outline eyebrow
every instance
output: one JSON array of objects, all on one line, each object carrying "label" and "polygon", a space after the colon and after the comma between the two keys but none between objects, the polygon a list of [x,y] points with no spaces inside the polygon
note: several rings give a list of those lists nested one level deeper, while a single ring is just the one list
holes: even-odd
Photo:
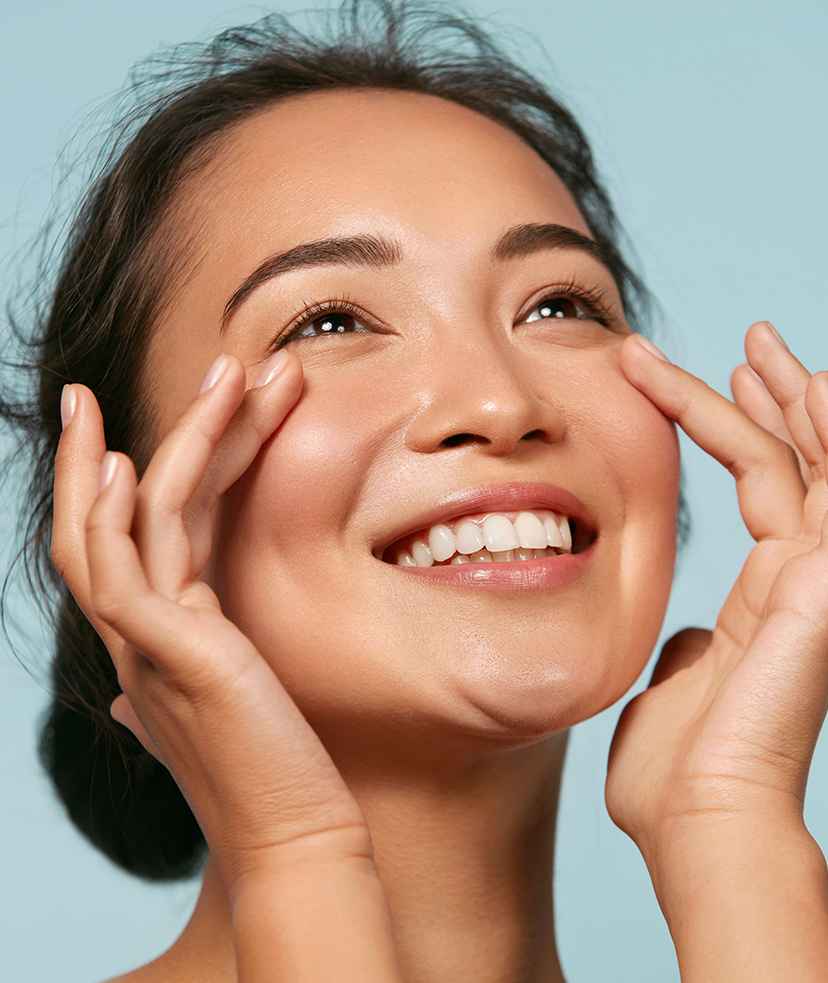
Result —
[{"label": "eyebrow", "polygon": [[493,249],[493,257],[497,260],[507,260],[524,257],[542,250],[557,249],[576,249],[587,253],[601,263],[611,274],[614,266],[611,258],[599,243],[574,229],[559,224],[541,224],[534,223],[516,226],[510,229],[499,238]]},{"label": "eyebrow", "polygon": [[[350,237],[323,239],[299,245],[269,258],[259,265],[242,283],[229,299],[222,315],[221,326],[223,330],[236,308],[256,289],[269,280],[297,269],[328,265],[363,266],[379,269],[397,264],[402,260],[402,250],[396,242],[376,236],[367,234]],[[611,259],[597,242],[572,228],[556,224],[531,223],[513,227],[500,236],[492,250],[494,260],[503,261],[524,257],[543,250],[558,249],[575,249],[585,252],[600,262],[612,274],[614,265]]]},{"label": "eyebrow", "polygon": [[250,293],[267,281],[297,269],[325,265],[359,265],[377,269],[393,265],[399,262],[402,256],[400,248],[396,242],[371,235],[358,235],[353,237],[325,239],[302,244],[267,259],[254,270],[242,283],[227,302],[222,317],[221,326],[223,330],[235,309],[245,300]]}]

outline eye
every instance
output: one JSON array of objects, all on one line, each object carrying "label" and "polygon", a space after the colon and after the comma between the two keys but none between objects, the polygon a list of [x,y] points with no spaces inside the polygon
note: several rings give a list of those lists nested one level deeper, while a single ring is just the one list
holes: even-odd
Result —
[{"label": "eye", "polygon": [[354,307],[352,313],[349,309],[351,305],[341,302],[332,302],[325,305],[320,304],[314,305],[298,318],[276,342],[276,348],[295,340],[317,338],[348,334],[369,332],[370,328],[355,315],[362,313]]},{"label": "eye", "polygon": [[348,333],[358,331],[365,331],[369,330],[351,315],[343,312],[333,311],[304,324],[292,333],[292,338],[305,337],[315,337]]},{"label": "eye", "polygon": [[585,307],[566,297],[555,297],[545,299],[535,306],[523,319],[525,323],[553,318],[562,319],[596,319],[595,314]]},{"label": "eye", "polygon": [[548,287],[546,296],[524,308],[525,312],[518,319],[518,323],[527,323],[569,321],[591,322],[604,328],[614,329],[617,324],[623,323],[623,316],[617,313],[613,304],[602,291],[593,287],[586,287],[573,282]]}]

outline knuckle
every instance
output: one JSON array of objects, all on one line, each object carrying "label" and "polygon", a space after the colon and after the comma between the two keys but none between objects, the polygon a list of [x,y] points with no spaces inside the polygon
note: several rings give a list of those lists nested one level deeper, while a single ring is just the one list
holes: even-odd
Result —
[{"label": "knuckle", "polygon": [[117,631],[124,620],[126,612],[126,606],[122,597],[108,586],[104,586],[92,583],[92,603],[93,613],[102,621]]},{"label": "knuckle", "polygon": [[779,462],[780,466],[795,470],[798,473],[800,469],[799,459],[793,446],[780,438],[775,438],[776,448],[776,455]]}]

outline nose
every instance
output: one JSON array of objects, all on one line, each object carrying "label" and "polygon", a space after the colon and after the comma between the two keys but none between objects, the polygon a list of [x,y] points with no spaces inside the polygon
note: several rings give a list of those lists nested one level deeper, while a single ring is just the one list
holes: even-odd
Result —
[{"label": "nose", "polygon": [[525,358],[507,342],[499,345],[494,339],[482,339],[478,336],[474,344],[441,346],[421,372],[419,388],[420,406],[408,423],[406,438],[408,447],[423,454],[474,443],[491,456],[507,456],[523,441],[536,440],[551,443],[559,441],[566,431],[565,420],[554,401],[552,386],[539,393],[537,385],[540,369],[529,373]]}]

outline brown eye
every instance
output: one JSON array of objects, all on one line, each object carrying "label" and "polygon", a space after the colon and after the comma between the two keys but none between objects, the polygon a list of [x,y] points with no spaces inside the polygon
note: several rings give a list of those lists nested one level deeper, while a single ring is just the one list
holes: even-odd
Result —
[{"label": "brown eye", "polygon": [[562,319],[566,318],[581,319],[590,317],[590,314],[572,300],[562,297],[545,299],[534,308],[525,318],[525,322],[530,322],[554,318]]},{"label": "brown eye", "polygon": [[316,318],[302,327],[293,337],[309,338],[349,333],[368,330],[350,314],[337,311],[333,311]]}]

